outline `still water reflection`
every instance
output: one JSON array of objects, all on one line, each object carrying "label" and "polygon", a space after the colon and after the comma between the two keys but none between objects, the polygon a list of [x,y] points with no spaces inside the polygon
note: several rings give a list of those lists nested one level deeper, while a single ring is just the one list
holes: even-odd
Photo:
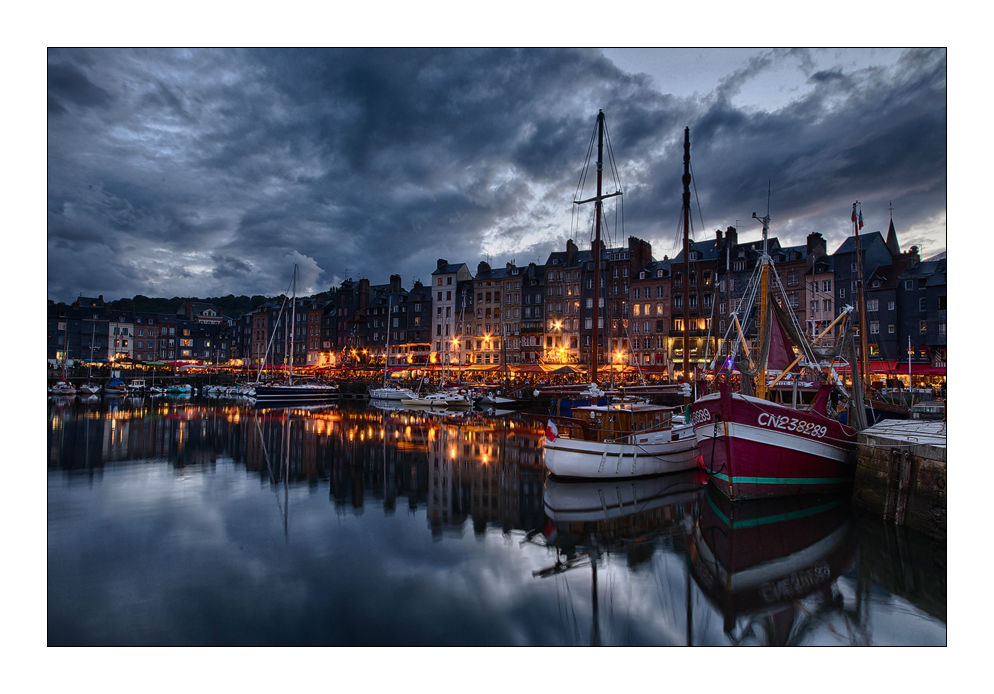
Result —
[{"label": "still water reflection", "polygon": [[143,399],[106,402],[50,399],[48,431],[48,633],[50,645],[498,645],[945,644],[945,545],[852,513],[844,496],[731,505],[691,473],[635,481],[577,482],[547,479],[542,464],[542,428],[525,417],[447,416],[346,405],[317,410],[264,411],[224,401]]}]

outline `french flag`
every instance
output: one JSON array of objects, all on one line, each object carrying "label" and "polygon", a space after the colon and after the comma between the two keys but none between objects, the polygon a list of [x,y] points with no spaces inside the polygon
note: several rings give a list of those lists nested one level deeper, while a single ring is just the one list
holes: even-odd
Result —
[{"label": "french flag", "polygon": [[549,419],[545,430],[545,435],[548,441],[553,442],[558,436],[558,429],[555,423],[552,419]]}]

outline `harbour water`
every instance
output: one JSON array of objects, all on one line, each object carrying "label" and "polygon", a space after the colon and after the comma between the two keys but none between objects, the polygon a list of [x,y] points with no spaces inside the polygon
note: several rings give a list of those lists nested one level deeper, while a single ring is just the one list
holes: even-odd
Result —
[{"label": "harbour water", "polygon": [[542,425],[521,415],[439,415],[347,403],[323,409],[260,412],[245,402],[192,398],[75,399],[48,400],[48,645],[103,645],[550,646],[557,645],[944,645],[946,641],[946,544],[851,509],[847,496],[730,504],[693,473],[633,481],[575,482],[547,479],[542,462]]}]

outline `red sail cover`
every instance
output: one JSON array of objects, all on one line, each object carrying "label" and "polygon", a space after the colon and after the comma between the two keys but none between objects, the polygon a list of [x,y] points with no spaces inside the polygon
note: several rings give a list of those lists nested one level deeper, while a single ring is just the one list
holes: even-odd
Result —
[{"label": "red sail cover", "polygon": [[793,343],[778,320],[776,311],[770,311],[771,324],[770,347],[767,362],[767,369],[782,371],[794,361],[795,357],[792,348]]}]

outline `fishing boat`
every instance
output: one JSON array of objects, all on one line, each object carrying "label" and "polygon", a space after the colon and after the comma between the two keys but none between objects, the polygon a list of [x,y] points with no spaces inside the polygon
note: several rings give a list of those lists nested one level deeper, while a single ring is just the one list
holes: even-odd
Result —
[{"label": "fishing boat", "polygon": [[[288,347],[287,351],[289,366],[286,382],[279,384],[262,384],[261,379],[263,365],[260,366],[254,390],[255,404],[257,408],[276,408],[313,405],[323,405],[337,400],[340,396],[339,386],[314,379],[303,381],[294,381],[293,372],[294,337],[296,322],[295,318],[297,265],[294,263],[290,297],[290,311],[287,316],[285,300],[276,322],[283,318],[288,338]],[[261,364],[267,363],[273,338],[271,338]]]},{"label": "fishing boat", "polygon": [[[698,399],[688,407],[702,456],[703,465],[717,489],[732,500],[826,492],[850,485],[854,475],[858,425],[852,428],[839,422],[831,402],[841,396],[852,403],[851,421],[865,417],[859,379],[854,378],[853,393],[847,393],[832,364],[847,349],[850,361],[855,361],[850,307],[842,313],[811,343],[797,326],[767,250],[770,217],[756,218],[764,224],[761,263],[738,308],[748,324],[756,298],[759,302],[755,320],[759,323],[756,344],[750,347],[737,311],[730,329],[738,330],[732,353],[743,356],[736,364],[740,372],[740,392],[733,392],[727,361],[716,358],[718,390]],[[803,378],[817,384],[811,401],[805,402],[797,388],[777,389],[778,384],[799,366],[807,373]],[[815,344],[838,324],[842,324],[842,336],[832,348],[821,351]],[[779,303],[770,279],[774,277],[784,308]],[[801,383],[801,376],[796,374],[794,384]]]},{"label": "fishing boat", "polygon": [[704,594],[722,613],[725,633],[736,643],[756,638],[769,645],[797,644],[810,629],[800,628],[815,610],[805,609],[801,601],[809,598],[819,602],[830,611],[842,613],[836,600],[823,598],[832,584],[851,568],[855,559],[856,545],[848,496],[844,493],[733,502],[710,485],[706,491],[688,548],[691,575]]},{"label": "fishing boat", "polygon": [[[544,459],[546,468],[553,474],[564,477],[597,478],[639,477],[692,469],[696,465],[699,453],[691,424],[674,425],[671,419],[672,408],[653,405],[632,403],[612,406],[601,400],[608,395],[597,386],[599,321],[596,317],[592,322],[590,378],[588,386],[578,394],[588,401],[586,405],[570,402],[570,416],[563,416],[562,402],[547,422]],[[605,122],[603,111],[599,111],[596,124],[597,146],[596,175],[596,196],[587,200],[574,200],[574,204],[595,203],[593,261],[594,270],[592,306],[600,306],[601,226],[603,200],[621,195],[620,184],[615,192],[604,194],[602,178]]]},{"label": "fishing boat", "polygon": [[589,406],[573,408],[571,417],[555,416],[549,418],[546,430],[544,464],[553,475],[588,479],[599,478],[641,477],[694,469],[700,456],[692,424],[674,425],[671,419],[673,408],[647,404],[634,404],[621,406]]}]

